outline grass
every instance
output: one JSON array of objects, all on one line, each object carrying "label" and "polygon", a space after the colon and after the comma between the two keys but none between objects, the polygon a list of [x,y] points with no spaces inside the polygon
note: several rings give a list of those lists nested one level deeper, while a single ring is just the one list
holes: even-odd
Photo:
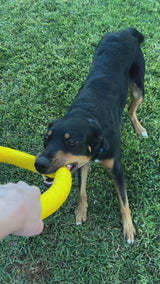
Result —
[{"label": "grass", "polygon": [[[123,115],[121,131],[122,139],[122,163],[124,168],[129,200],[134,222],[137,230],[136,242],[129,247],[123,239],[118,200],[112,182],[103,169],[96,165],[90,167],[89,176],[87,186],[89,205],[88,220],[82,227],[75,226],[74,211],[77,201],[77,177],[75,173],[71,194],[67,200],[56,213],[45,220],[45,229],[40,236],[28,238],[9,236],[0,243],[0,259],[1,283],[56,283],[68,284],[99,283],[137,283],[147,284],[160,282],[159,234],[160,218],[159,196],[160,192],[159,173],[159,154],[160,102],[159,98],[160,86],[159,75],[160,67],[160,44],[159,40],[160,12],[160,6],[159,1],[153,0],[136,1],[104,0],[77,0],[59,1],[43,0],[39,1],[1,0],[0,7],[0,63],[1,67],[0,80],[1,89],[0,98],[0,145],[13,148],[33,154],[42,150],[42,139],[49,121],[63,115],[79,89],[89,69],[95,48],[98,42],[105,33],[123,29],[129,26],[134,26],[145,35],[145,42],[142,47],[145,57],[146,65],[145,88],[145,102],[139,107],[138,116],[149,133],[149,139],[141,139],[134,133],[128,117],[126,108]],[[21,179],[31,184],[39,185],[44,190],[42,181],[40,177],[24,170],[1,164],[0,169],[0,182],[4,183],[11,180],[15,182]]]}]

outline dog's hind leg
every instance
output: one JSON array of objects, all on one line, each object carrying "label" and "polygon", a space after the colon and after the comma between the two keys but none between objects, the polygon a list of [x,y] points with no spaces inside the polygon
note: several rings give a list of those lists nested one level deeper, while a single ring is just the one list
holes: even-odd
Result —
[{"label": "dog's hind leg", "polygon": [[88,164],[86,164],[78,170],[79,176],[79,184],[78,201],[78,205],[75,211],[76,219],[76,224],[79,225],[86,221],[87,219],[87,208],[88,206],[87,201],[86,184],[88,173]]},{"label": "dog's hind leg", "polygon": [[128,110],[130,119],[133,125],[135,130],[138,134],[139,135],[143,137],[148,137],[148,135],[146,129],[142,127],[142,126],[138,120],[136,114],[136,110],[139,105],[140,105],[143,100],[143,93],[141,89],[139,88],[135,82],[130,82],[129,89],[130,87],[130,100],[131,98],[130,104]]},{"label": "dog's hind leg", "polygon": [[138,120],[136,115],[136,111],[137,107],[141,104],[144,98],[144,81],[145,67],[145,63],[142,51],[139,49],[138,48],[137,53],[135,60],[130,69],[129,74],[129,79],[130,99],[131,99],[130,104],[128,109],[129,113],[129,116],[135,130],[140,136],[144,137],[148,137],[146,129],[142,127],[142,126]]}]

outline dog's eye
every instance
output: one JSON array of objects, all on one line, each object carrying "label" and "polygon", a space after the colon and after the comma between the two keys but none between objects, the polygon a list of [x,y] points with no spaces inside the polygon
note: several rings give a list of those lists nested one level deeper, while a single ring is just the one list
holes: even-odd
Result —
[{"label": "dog's eye", "polygon": [[77,140],[76,142],[75,140],[71,138],[66,140],[66,144],[73,146],[73,145],[77,144]]},{"label": "dog's eye", "polygon": [[45,135],[44,140],[44,148],[46,148],[48,143],[48,135]]}]

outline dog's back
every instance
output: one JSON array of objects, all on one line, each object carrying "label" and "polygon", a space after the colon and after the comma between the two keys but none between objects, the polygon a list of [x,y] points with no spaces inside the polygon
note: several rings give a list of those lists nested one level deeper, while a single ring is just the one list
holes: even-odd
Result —
[{"label": "dog's back", "polygon": [[[143,96],[143,90],[144,72],[145,68],[143,56],[140,47],[140,43],[144,41],[143,35],[133,28],[129,28],[121,32],[112,33],[103,37],[96,49],[91,68],[89,73],[74,101],[69,108],[66,115],[78,115],[81,113],[90,117],[94,116],[99,120],[102,125],[105,121],[104,113],[107,118],[106,112],[113,110],[113,112],[117,114],[117,119],[119,122],[126,102],[129,84],[130,82],[134,82],[142,91]],[[115,112],[114,106],[116,110]]]},{"label": "dog's back", "polygon": [[103,37],[96,49],[96,51],[93,60],[92,66],[89,74],[86,79],[92,78],[92,79],[98,75],[99,76],[106,74],[106,76],[111,75],[115,75],[115,73],[128,73],[131,66],[131,62],[135,61],[136,57],[140,51],[139,45],[144,41],[143,35],[133,28],[128,28],[123,31],[119,32],[111,33]]}]

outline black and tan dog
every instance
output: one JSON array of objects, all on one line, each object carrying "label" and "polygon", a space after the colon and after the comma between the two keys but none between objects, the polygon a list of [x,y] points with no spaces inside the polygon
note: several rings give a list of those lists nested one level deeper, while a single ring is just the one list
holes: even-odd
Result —
[{"label": "black and tan dog", "polygon": [[105,36],[97,46],[90,71],[84,83],[70,107],[62,119],[57,119],[50,123],[44,142],[45,148],[43,152],[36,157],[35,167],[38,172],[46,175],[56,171],[60,167],[65,166],[69,169],[71,173],[78,169],[80,182],[79,191],[79,202],[75,212],[77,225],[87,220],[87,204],[86,183],[89,163],[94,161],[99,163],[106,168],[113,178],[120,204],[120,208],[123,226],[123,233],[129,244],[134,241],[135,229],[131,217],[125,185],[122,167],[120,161],[120,126],[121,116],[126,103],[127,98],[128,88],[130,89],[130,95],[129,116],[136,132],[143,137],[147,137],[147,132],[140,124],[136,116],[136,109],[143,100],[144,96],[144,79],[145,65],[143,55],[139,46],[143,41],[143,35],[133,28],[129,28],[121,32],[112,33]]}]

